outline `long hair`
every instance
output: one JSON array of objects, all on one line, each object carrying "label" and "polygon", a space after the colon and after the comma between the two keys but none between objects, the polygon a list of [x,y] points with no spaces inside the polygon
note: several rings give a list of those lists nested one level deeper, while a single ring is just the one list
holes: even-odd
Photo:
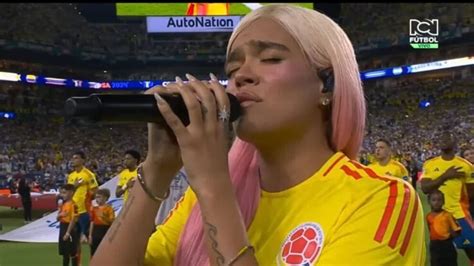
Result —
[{"label": "long hair", "polygon": [[[331,117],[329,132],[331,132],[329,141],[335,150],[343,152],[351,159],[355,159],[360,148],[364,132],[366,106],[358,67],[351,42],[343,30],[327,16],[314,10],[307,9],[291,5],[277,4],[275,5],[267,5],[251,12],[242,19],[230,38],[227,49],[227,56],[237,36],[257,19],[262,18],[268,18],[280,24],[296,41],[310,64],[316,71],[331,67],[334,74],[334,86],[332,102]],[[245,223],[247,230],[255,214],[260,196],[260,181],[258,175],[258,166],[257,153],[254,146],[237,138],[234,142],[229,153],[229,169],[232,182]],[[180,239],[174,264],[179,266],[188,265],[209,265],[209,256],[205,247],[203,227],[200,206],[196,203],[184,228]]]}]

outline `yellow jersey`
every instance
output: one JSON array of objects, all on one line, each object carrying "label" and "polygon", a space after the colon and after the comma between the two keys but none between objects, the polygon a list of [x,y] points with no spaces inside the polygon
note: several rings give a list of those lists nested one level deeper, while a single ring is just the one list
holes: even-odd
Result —
[{"label": "yellow jersey", "polygon": [[[119,175],[119,179],[117,185],[117,186],[121,187],[128,183],[128,181],[137,177],[137,168],[133,171],[128,170],[130,169],[124,169]],[[128,198],[129,192],[129,188],[127,188],[123,195],[123,200],[124,204],[125,202]]]},{"label": "yellow jersey", "polygon": [[408,170],[406,168],[403,164],[393,159],[391,159],[386,165],[382,165],[377,161],[373,163],[368,166],[370,168],[374,171],[379,175],[385,176],[386,175],[400,178],[406,181],[410,182],[412,180],[409,176]]},{"label": "yellow jersey", "polygon": [[78,213],[81,214],[87,212],[90,208],[92,200],[92,195],[90,193],[91,190],[98,187],[98,184],[96,179],[95,174],[88,169],[84,167],[78,172],[76,171],[71,172],[68,177],[67,182],[69,184],[74,184],[78,180],[83,184],[79,186],[75,191],[73,197],[73,201],[77,204],[78,208]]},{"label": "yellow jersey", "polygon": [[[262,191],[258,208],[247,233],[250,242],[255,248],[255,256],[260,265],[337,265],[425,265],[424,217],[420,201],[413,188],[398,178],[380,176],[370,169],[338,152],[329,159],[314,175],[297,185],[281,192],[271,192]],[[165,220],[150,237],[145,256],[145,265],[173,265],[175,255],[182,230],[191,211],[197,200],[193,191],[189,188]]]},{"label": "yellow jersey", "polygon": [[439,156],[426,161],[423,166],[423,172],[421,178],[436,180],[449,168],[453,166],[458,167],[462,167],[461,171],[465,173],[465,177],[447,180],[444,184],[439,187],[439,189],[444,195],[445,201],[443,209],[453,214],[456,219],[471,217],[469,213],[469,198],[466,187],[466,183],[474,183],[474,179],[471,178],[472,172],[472,165],[466,160],[456,155],[452,160],[446,161]]}]

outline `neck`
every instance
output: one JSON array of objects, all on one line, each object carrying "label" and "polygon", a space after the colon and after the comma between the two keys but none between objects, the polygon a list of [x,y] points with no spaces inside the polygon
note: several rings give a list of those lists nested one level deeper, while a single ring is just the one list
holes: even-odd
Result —
[{"label": "neck", "polygon": [[443,209],[439,209],[437,210],[432,210],[432,212],[437,213],[439,213],[443,211]]},{"label": "neck", "polygon": [[[313,131],[299,137],[284,141],[280,140],[277,142],[273,141],[269,141],[267,145],[256,145],[260,158],[261,186],[263,190],[270,192],[276,192],[284,190],[294,186],[300,183],[310,177],[321,168],[328,159],[335,153],[328,145],[325,134],[321,132],[315,132]],[[278,145],[273,144],[278,142]]]},{"label": "neck", "polygon": [[387,165],[389,163],[391,159],[390,155],[389,157],[384,158],[380,160],[379,159],[379,164],[383,166]]},{"label": "neck", "polygon": [[75,171],[80,172],[83,168],[82,164],[81,166],[78,166],[74,167]]},{"label": "neck", "polygon": [[453,149],[452,151],[448,151],[446,152],[442,151],[441,156],[443,160],[449,160],[447,161],[454,159],[455,155],[455,153]]},{"label": "neck", "polygon": [[132,166],[134,167],[129,167],[128,170],[132,172],[133,171],[138,167],[136,166]]}]

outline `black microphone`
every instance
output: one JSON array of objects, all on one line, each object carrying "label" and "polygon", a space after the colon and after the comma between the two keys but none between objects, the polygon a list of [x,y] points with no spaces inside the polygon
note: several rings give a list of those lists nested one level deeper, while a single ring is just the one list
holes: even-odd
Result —
[{"label": "black microphone", "polygon": [[[158,108],[154,95],[146,94],[92,94],[85,97],[72,97],[67,99],[65,103],[65,115],[67,120],[76,117],[80,117],[95,122],[101,121],[110,122],[153,122],[165,125],[166,123]],[[187,108],[180,94],[159,94],[170,106],[173,111],[180,119],[186,127],[190,122]],[[242,111],[239,101],[234,95],[227,93],[230,103],[230,122],[234,121],[240,116]]]}]

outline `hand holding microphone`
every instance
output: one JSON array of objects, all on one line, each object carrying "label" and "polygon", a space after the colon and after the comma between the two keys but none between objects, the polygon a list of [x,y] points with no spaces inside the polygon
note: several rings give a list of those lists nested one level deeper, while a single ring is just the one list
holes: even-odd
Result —
[{"label": "hand holding microphone", "polygon": [[219,180],[213,180],[209,182],[208,178],[218,175],[220,178],[229,179],[227,156],[228,150],[228,131],[230,120],[232,116],[232,107],[231,98],[235,99],[236,106],[240,107],[239,101],[234,97],[230,97],[226,94],[225,90],[213,74],[210,75],[211,79],[209,86],[191,75],[185,74],[189,82],[185,84],[178,76],[176,79],[176,87],[184,102],[189,113],[189,125],[184,125],[180,119],[173,111],[170,104],[158,94],[154,94],[157,100],[157,106],[164,119],[176,138],[180,151],[182,160],[191,186],[198,196],[201,189],[207,189],[208,185],[213,182],[217,184]]},{"label": "hand holding microphone", "polygon": [[186,75],[189,81],[186,85],[178,76],[176,82],[164,87],[158,86],[146,91],[144,95],[118,95],[96,94],[86,98],[70,98],[66,103],[66,116],[84,116],[96,121],[141,121],[148,122],[148,154],[143,166],[143,174],[145,182],[150,191],[159,197],[165,195],[172,180],[184,163],[192,188],[198,189],[206,186],[209,182],[205,178],[220,173],[223,178],[228,176],[227,154],[228,140],[227,131],[229,123],[237,119],[241,113],[240,104],[236,97],[227,93],[215,76],[211,75],[210,83],[200,81],[190,75]]}]

